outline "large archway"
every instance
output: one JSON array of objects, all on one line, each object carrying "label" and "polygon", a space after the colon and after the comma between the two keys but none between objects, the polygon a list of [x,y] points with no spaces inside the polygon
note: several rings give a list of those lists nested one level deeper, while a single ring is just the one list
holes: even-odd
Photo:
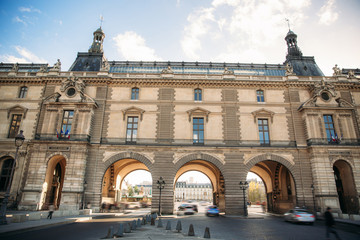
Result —
[{"label": "large archway", "polygon": [[[224,178],[219,168],[212,163],[204,160],[192,160],[187,162],[180,167],[176,173],[174,180],[174,193],[176,193],[175,188],[179,177],[185,173],[191,171],[197,171],[202,173],[206,175],[209,179],[211,183],[212,187],[212,197],[211,197],[213,204],[219,207],[220,211],[225,212],[225,185]],[[174,195],[174,200],[176,200],[176,196]]]},{"label": "large archway", "polygon": [[140,170],[144,170],[150,172],[147,166],[143,163],[137,160],[130,158],[126,158],[117,161],[113,163],[107,168],[105,172],[102,180],[101,203],[103,206],[106,205],[115,206],[116,209],[120,207],[122,202],[128,202],[131,196],[132,199],[130,201],[151,201],[151,197],[147,194],[140,199],[139,197],[135,199],[133,196],[126,195],[122,190],[122,184],[127,175],[135,171]]},{"label": "large archway", "polygon": [[342,213],[351,214],[359,214],[359,202],[355,185],[353,173],[352,169],[349,163],[343,160],[337,160],[333,165],[334,174],[335,182],[339,200],[339,202]]},{"label": "large archway", "polygon": [[296,206],[296,192],[295,182],[293,177],[289,169],[281,163],[269,160],[265,160],[257,163],[252,167],[251,166],[250,172],[252,172],[259,176],[262,180],[265,186],[266,195],[267,203],[267,211],[277,213],[283,213]]},{"label": "large archway", "polygon": [[54,205],[55,209],[59,208],[61,200],[61,195],[63,186],[66,167],[66,160],[64,156],[60,155],[55,155],[49,159],[46,174],[45,181],[43,185],[43,190],[41,196],[39,209],[45,210],[49,208],[50,205]]}]

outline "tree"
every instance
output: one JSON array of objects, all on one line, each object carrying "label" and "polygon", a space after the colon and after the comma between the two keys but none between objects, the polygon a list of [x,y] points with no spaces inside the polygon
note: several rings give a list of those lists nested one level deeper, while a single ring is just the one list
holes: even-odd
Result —
[{"label": "tree", "polygon": [[134,195],[134,191],[132,187],[132,186],[129,185],[128,188],[128,196],[130,196],[130,197]]},{"label": "tree", "polygon": [[138,195],[140,191],[141,190],[137,187],[139,186],[135,186],[134,189],[135,194],[137,194]]}]

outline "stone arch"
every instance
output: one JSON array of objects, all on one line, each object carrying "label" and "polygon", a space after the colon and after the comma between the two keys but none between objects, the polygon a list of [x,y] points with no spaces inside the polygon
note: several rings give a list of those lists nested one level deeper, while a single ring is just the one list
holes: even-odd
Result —
[{"label": "stone arch", "polygon": [[124,159],[134,159],[139,161],[145,165],[149,170],[151,172],[152,172],[153,164],[152,165],[153,162],[147,157],[139,153],[131,152],[122,152],[109,157],[103,164],[103,172],[105,172],[107,168],[108,168],[114,163],[117,161]]},{"label": "stone arch", "polygon": [[191,161],[196,160],[202,160],[207,161],[211,163],[217,167],[220,171],[222,173],[224,173],[224,167],[222,161],[217,158],[208,154],[202,153],[194,153],[185,156],[179,159],[175,164],[174,172],[176,173],[183,165]]},{"label": "stone arch", "polygon": [[251,168],[257,164],[258,163],[266,160],[273,161],[280,163],[286,167],[287,167],[295,178],[294,173],[296,173],[296,169],[294,165],[288,160],[283,157],[273,154],[261,154],[263,155],[259,155],[252,158],[245,164],[246,170],[246,172],[249,172]]},{"label": "stone arch", "polygon": [[333,167],[336,162],[339,161],[344,161],[350,165],[351,169],[353,172],[354,174],[356,170],[356,169],[352,161],[343,157],[339,157],[332,159],[331,163],[331,167]]},{"label": "stone arch", "polygon": [[48,165],[50,160],[52,160],[54,156],[60,156],[64,158],[65,158],[65,163],[68,163],[69,162],[69,158],[68,158],[67,154],[65,154],[61,152],[55,152],[53,153],[52,153],[47,156],[46,157],[46,163],[48,167]]}]

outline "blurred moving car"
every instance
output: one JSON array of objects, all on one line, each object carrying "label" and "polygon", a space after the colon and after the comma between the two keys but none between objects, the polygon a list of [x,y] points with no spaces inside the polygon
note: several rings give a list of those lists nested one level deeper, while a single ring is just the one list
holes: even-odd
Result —
[{"label": "blurred moving car", "polygon": [[219,210],[217,206],[216,205],[212,205],[208,207],[207,207],[206,211],[206,215],[209,216],[219,216]]},{"label": "blurred moving car", "polygon": [[140,203],[138,202],[129,202],[128,204],[127,202],[126,208],[129,209],[139,209],[140,207]]},{"label": "blurred moving car", "polygon": [[193,205],[189,205],[185,207],[184,212],[185,215],[195,214],[195,211]]},{"label": "blurred moving car", "polygon": [[309,211],[305,209],[300,209],[296,208],[290,210],[286,213],[284,215],[284,219],[285,221],[301,223],[308,223],[312,225],[315,221],[315,216]]}]

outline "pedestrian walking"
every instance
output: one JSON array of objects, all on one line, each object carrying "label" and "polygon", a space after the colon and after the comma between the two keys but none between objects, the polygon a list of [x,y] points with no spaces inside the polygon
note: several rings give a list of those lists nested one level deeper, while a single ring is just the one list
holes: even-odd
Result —
[{"label": "pedestrian walking", "polygon": [[49,208],[49,212],[47,218],[48,219],[52,219],[52,215],[54,211],[54,205],[50,205]]},{"label": "pedestrian walking", "polygon": [[332,209],[329,207],[328,206],[324,214],[326,229],[326,239],[330,239],[330,233],[333,233],[338,240],[341,239],[336,231],[334,227],[335,223],[332,213]]}]

